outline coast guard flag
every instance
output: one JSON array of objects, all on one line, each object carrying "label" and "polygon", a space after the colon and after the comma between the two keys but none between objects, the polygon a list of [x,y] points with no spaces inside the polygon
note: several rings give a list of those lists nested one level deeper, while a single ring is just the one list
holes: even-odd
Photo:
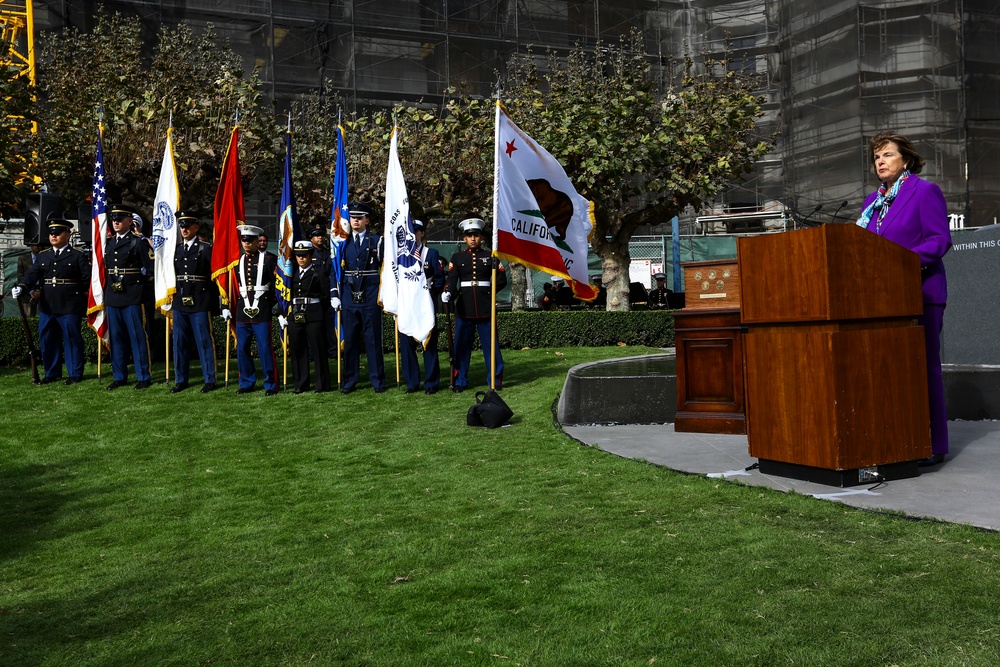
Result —
[{"label": "coast guard flag", "polygon": [[92,230],[91,235],[92,267],[88,298],[87,321],[106,348],[109,344],[109,332],[104,310],[104,290],[105,282],[104,259],[104,245],[109,231],[106,217],[107,199],[102,140],[103,126],[99,127],[91,194],[92,212]]},{"label": "coast guard flag", "polygon": [[277,301],[282,314],[288,316],[291,299],[290,289],[293,269],[295,264],[292,258],[292,252],[295,242],[304,239],[299,223],[295,203],[291,170],[291,134],[286,132],[286,154],[284,166],[284,179],[280,203],[279,232],[279,248],[275,282],[275,288],[277,295]]},{"label": "coast guard flag", "polygon": [[397,151],[397,131],[395,127],[391,139],[386,185],[384,243],[384,254],[379,297],[385,311],[397,316],[399,332],[426,343],[434,326],[434,310],[423,266],[423,249],[417,246],[410,216],[407,193]]},{"label": "coast guard flag", "polygon": [[566,279],[578,299],[590,301],[597,297],[598,291],[590,282],[587,261],[589,235],[593,228],[593,204],[577,193],[559,162],[509,119],[503,106],[497,102],[495,136],[494,227],[493,246],[495,255]]},{"label": "coast guard flag", "polygon": [[245,223],[245,209],[238,152],[239,134],[238,124],[233,130],[223,165],[223,169],[214,204],[214,227],[211,266],[212,270],[212,279],[216,281],[222,297],[223,305],[227,306],[232,302],[230,297],[236,285],[232,270],[239,262],[241,250],[237,225]]},{"label": "coast guard flag", "polygon": [[165,314],[171,309],[173,296],[176,290],[176,280],[174,260],[178,234],[175,215],[179,204],[179,189],[172,146],[172,128],[168,128],[166,144],[153,209],[153,227],[152,238],[154,253],[154,283],[155,305]]}]

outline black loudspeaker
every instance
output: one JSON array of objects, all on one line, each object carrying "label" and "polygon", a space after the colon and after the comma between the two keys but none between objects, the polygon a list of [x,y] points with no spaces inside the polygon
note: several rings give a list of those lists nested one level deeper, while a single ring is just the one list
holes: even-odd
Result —
[{"label": "black loudspeaker", "polygon": [[48,193],[31,193],[26,196],[24,220],[24,245],[30,245],[35,244],[49,246],[48,240],[47,223],[49,219],[62,217],[62,199],[56,195]]},{"label": "black loudspeaker", "polygon": [[92,232],[93,222],[91,201],[88,199],[78,203],[77,210],[77,229],[81,244],[90,247],[92,240]]}]

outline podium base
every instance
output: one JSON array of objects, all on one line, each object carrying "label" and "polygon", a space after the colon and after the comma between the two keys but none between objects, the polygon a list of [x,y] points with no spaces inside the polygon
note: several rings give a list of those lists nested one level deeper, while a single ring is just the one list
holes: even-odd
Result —
[{"label": "podium base", "polygon": [[[835,470],[763,459],[759,459],[759,470],[761,474],[771,475],[839,487],[848,487],[866,484],[874,484],[881,481],[890,481],[915,477],[919,475],[917,461],[896,462],[861,468],[842,470]],[[870,473],[878,473],[877,478]]]}]

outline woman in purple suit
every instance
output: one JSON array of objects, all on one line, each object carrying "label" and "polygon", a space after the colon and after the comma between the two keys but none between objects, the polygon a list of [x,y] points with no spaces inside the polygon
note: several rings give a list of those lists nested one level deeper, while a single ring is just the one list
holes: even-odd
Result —
[{"label": "woman in purple suit", "polygon": [[938,186],[917,177],[925,163],[907,138],[899,134],[880,132],[868,142],[873,168],[881,183],[879,190],[867,197],[857,224],[919,254],[921,269],[924,313],[919,322],[925,330],[929,393],[932,456],[918,462],[922,466],[940,465],[948,451],[947,419],[940,354],[940,336],[947,295],[945,270],[942,259],[952,245],[945,200],[941,190]]}]

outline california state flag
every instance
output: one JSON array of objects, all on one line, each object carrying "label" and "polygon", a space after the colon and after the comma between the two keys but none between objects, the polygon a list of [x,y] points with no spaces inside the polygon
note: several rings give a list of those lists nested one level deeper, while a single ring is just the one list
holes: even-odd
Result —
[{"label": "california state flag", "polygon": [[578,194],[559,162],[510,120],[503,105],[498,101],[495,128],[494,231],[493,246],[496,255],[566,279],[578,299],[589,301],[597,297],[598,291],[589,281],[587,258],[588,252],[588,238],[593,228],[593,204]]}]

